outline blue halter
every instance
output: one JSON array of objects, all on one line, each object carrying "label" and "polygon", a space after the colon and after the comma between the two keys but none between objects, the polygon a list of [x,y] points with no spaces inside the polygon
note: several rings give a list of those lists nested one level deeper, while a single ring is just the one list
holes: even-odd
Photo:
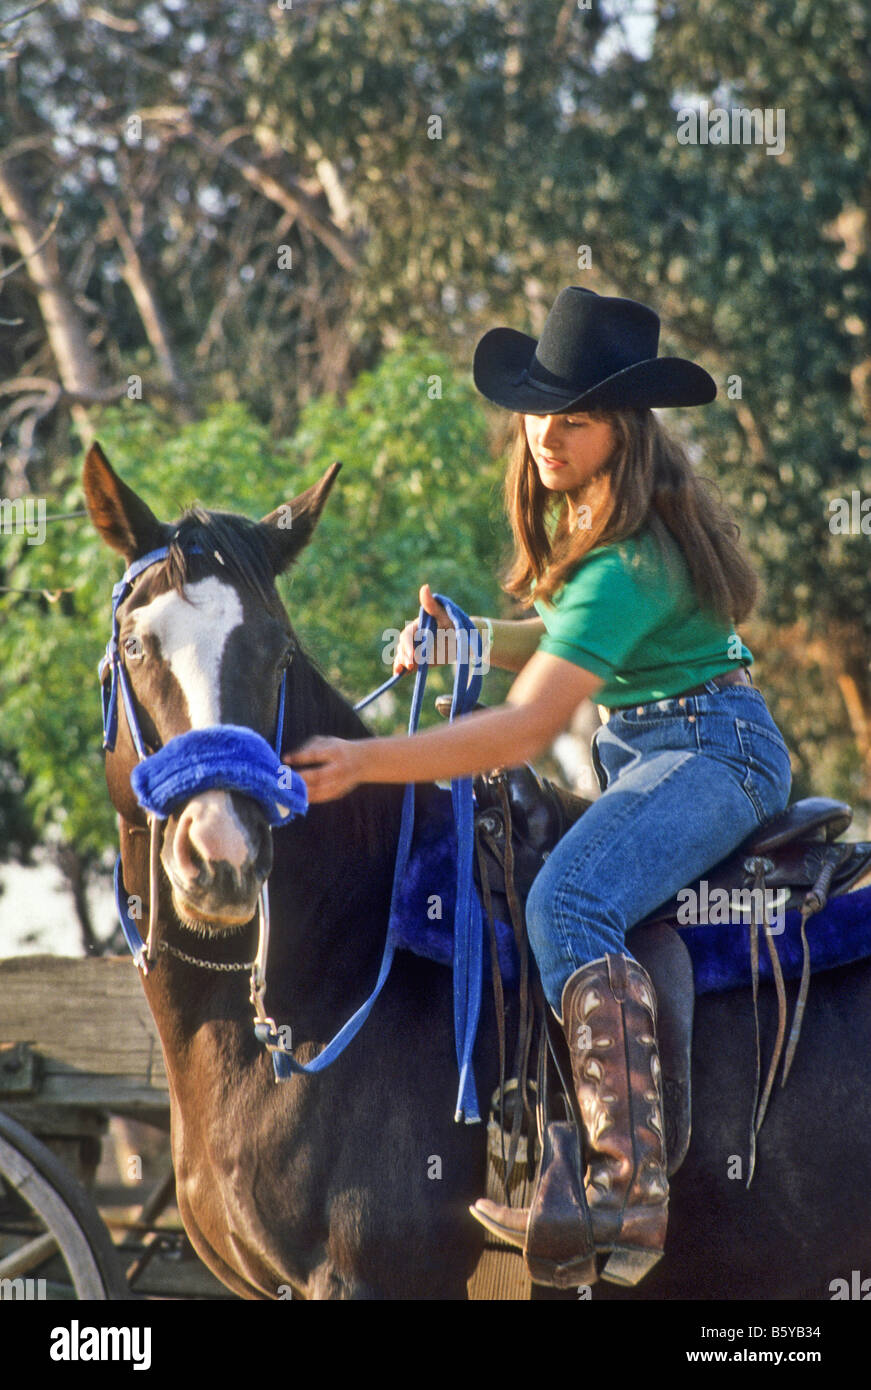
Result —
[{"label": "blue halter", "polygon": [[[126,672],[120,657],[118,609],[143,571],[169,557],[169,546],[148,553],[133,563],[112,590],[112,632],[98,670],[102,681],[108,666],[111,670],[109,687],[102,686],[104,749],[113,752],[117,740],[119,688],[139,764],[131,774],[131,783],[142,808],[164,820],[174,806],[202,791],[219,787],[244,793],[261,804],[271,825],[279,825],[307,809],[307,795],[304,780],[281,763],[281,745],[285,710],[286,670],[280,683],[274,749],[253,730],[230,724],[189,731],[170,740],[165,746],[149,756],[138,722]],[[202,554],[201,547],[191,547],[189,554]]]},{"label": "blue halter", "polygon": [[[101,680],[110,666],[110,685],[102,690],[104,747],[112,752],[117,738],[119,689],[139,762],[130,777],[139,805],[162,820],[173,808],[204,789],[219,787],[242,792],[258,801],[274,827],[307,810],[307,792],[302,776],[280,763],[285,701],[286,672],[282,678],[274,750],[255,731],[228,725],[190,731],[173,739],[154,754],[147,754],[118,645],[118,608],[144,570],[168,557],[168,546],[146,554],[130,566],[112,591],[112,633],[99,669]],[[458,844],[458,874],[454,929],[454,1022],[459,1081],[455,1120],[473,1123],[481,1121],[471,1063],[480,1012],[483,975],[483,919],[473,879],[473,799],[471,778],[460,778],[451,783]],[[312,1062],[300,1064],[283,1038],[288,1030],[261,1016],[255,1023],[256,1038],[271,1051],[276,1080],[322,1071],[334,1061],[361,1028],[388,978],[397,944],[396,905],[411,850],[414,827],[414,785],[405,788],[385,946],[377,980],[370,996]],[[480,633],[471,620],[450,598],[435,595],[450,617],[458,640],[450,716],[451,721],[475,707],[481,690]],[[411,736],[418,728],[429,664],[424,655],[436,629],[435,620],[421,608],[418,633],[418,664],[408,727]],[[124,935],[137,963],[143,962],[145,947],[124,897],[119,854],[115,870],[115,900]],[[265,975],[252,980],[252,999],[262,1000]],[[401,677],[389,680],[354,708],[362,708]],[[260,948],[256,970],[265,970],[262,916]]]},{"label": "blue halter", "polygon": [[[129,566],[112,591],[112,631],[98,669],[102,684],[103,747],[111,753],[117,742],[119,689],[132,740],[140,762],[131,772],[131,785],[139,803],[148,814],[165,820],[173,808],[205,790],[217,788],[235,790],[259,802],[271,826],[280,826],[307,810],[307,790],[303,778],[281,763],[281,745],[285,710],[286,670],[280,684],[274,747],[253,730],[231,725],[191,730],[170,740],[164,747],[149,755],[140,729],[125,667],[120,659],[118,609],[143,571],[169,557],[169,546],[145,554]],[[136,963],[141,969],[146,959],[145,945],[124,897],[120,854],[116,861],[114,880],[116,906],[124,935]],[[104,678],[108,666],[111,672],[108,690]],[[189,554],[202,553],[201,547],[191,547]]]}]

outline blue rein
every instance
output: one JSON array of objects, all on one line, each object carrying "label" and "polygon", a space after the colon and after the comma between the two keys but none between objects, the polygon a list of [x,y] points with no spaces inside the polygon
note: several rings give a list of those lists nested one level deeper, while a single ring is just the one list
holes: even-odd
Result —
[{"label": "blue rein", "polygon": [[[471,777],[452,781],[452,794],[458,841],[458,876],[454,926],[454,1015],[456,1052],[460,1079],[454,1120],[475,1123],[481,1121],[472,1068],[472,1055],[480,1013],[483,972],[483,920],[473,878],[473,801]],[[366,1021],[389,975],[396,948],[398,929],[396,910],[413,840],[415,800],[413,783],[405,786],[391,897],[390,916],[380,968],[372,993],[319,1055],[306,1065],[297,1061],[290,1049],[282,1046],[279,1032],[258,1024],[255,1030],[259,1039],[271,1049],[276,1079],[322,1071],[340,1054]],[[480,645],[481,635],[471,620],[450,598],[434,595],[450,616],[458,644],[450,716],[451,721],[473,709],[479,698],[482,682],[479,659],[470,665],[470,654]],[[408,726],[409,736],[417,732],[429,666],[425,651],[436,632],[435,620],[421,608],[417,638],[418,662]],[[361,708],[394,684],[400,677],[395,675],[354,708]]]},{"label": "blue rein", "polygon": [[[272,826],[281,826],[308,809],[304,779],[280,762],[284,714],[286,673],[282,678],[274,749],[253,730],[227,725],[188,731],[149,756],[140,730],[125,668],[120,658],[118,608],[139,576],[150,566],[167,558],[170,549],[166,546],[136,560],[112,590],[112,633],[100,666],[101,679],[110,667],[110,685],[102,690],[104,748],[112,752],[117,740],[119,690],[139,762],[130,777],[139,804],[151,815],[163,820],[175,806],[208,787],[236,790],[258,801]],[[453,970],[454,1030],[459,1079],[455,1121],[480,1122],[472,1059],[480,1012],[483,975],[483,918],[473,879],[473,799],[471,778],[458,778],[451,783],[458,847]],[[283,1036],[289,1030],[273,1026],[272,1020],[255,1022],[255,1035],[271,1051],[276,1080],[320,1072],[330,1065],[363,1026],[389,975],[398,938],[396,909],[412,846],[415,804],[414,785],[405,786],[385,947],[373,992],[315,1059],[305,1064],[298,1062]],[[435,594],[452,621],[457,648],[450,716],[451,721],[475,708],[481,688],[480,634],[471,620],[451,599]],[[425,650],[437,632],[435,620],[421,608],[417,638],[418,662],[408,726],[409,736],[417,732],[429,665]],[[119,854],[115,869],[115,900],[122,929],[137,965],[144,961],[145,946],[125,899]],[[401,679],[402,673],[390,678],[353,708],[361,710]]]}]

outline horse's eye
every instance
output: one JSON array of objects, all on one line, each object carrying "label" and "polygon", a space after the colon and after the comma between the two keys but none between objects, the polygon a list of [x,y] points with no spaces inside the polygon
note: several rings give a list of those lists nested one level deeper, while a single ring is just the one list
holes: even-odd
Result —
[{"label": "horse's eye", "polygon": [[141,639],[135,636],[129,636],[123,640],[122,644],[125,654],[129,660],[140,660],[144,655],[144,648]]}]

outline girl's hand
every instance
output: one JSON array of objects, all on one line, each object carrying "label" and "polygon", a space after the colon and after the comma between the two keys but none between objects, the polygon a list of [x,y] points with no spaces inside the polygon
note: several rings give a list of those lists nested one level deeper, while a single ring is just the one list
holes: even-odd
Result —
[{"label": "girl's hand", "polygon": [[[400,636],[393,665],[393,674],[414,670],[418,664],[415,658],[414,640],[419,627],[419,619],[415,619],[404,628]],[[436,601],[428,584],[424,584],[419,591],[420,604],[426,612],[435,618],[438,628],[452,630],[453,626],[443,606]],[[430,664],[446,664],[437,662],[437,649],[433,654],[433,659]],[[433,644],[438,650],[440,644]]]},{"label": "girl's hand", "polygon": [[283,757],[283,762],[298,770],[306,784],[309,803],[314,804],[340,798],[352,790],[363,780],[363,769],[365,758],[365,740],[346,740],[337,738],[318,736],[309,740],[297,750]]}]

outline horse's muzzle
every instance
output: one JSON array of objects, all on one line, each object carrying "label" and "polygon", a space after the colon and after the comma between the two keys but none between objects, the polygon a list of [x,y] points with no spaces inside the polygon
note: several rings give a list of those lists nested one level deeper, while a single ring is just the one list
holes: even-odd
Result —
[{"label": "horse's muzzle", "polygon": [[253,730],[230,725],[221,725],[180,734],[133,769],[130,782],[142,808],[167,822],[160,859],[172,886],[174,906],[180,921],[198,930],[217,930],[245,925],[255,913],[259,892],[272,867],[271,826],[281,826],[308,809],[305,782],[282,763],[273,748]]},{"label": "horse's muzzle", "polygon": [[203,930],[241,926],[253,918],[259,892],[272,867],[272,834],[257,803],[228,792],[212,790],[190,800],[180,812],[168,819],[160,857],[173,889],[173,903],[181,921]]}]

